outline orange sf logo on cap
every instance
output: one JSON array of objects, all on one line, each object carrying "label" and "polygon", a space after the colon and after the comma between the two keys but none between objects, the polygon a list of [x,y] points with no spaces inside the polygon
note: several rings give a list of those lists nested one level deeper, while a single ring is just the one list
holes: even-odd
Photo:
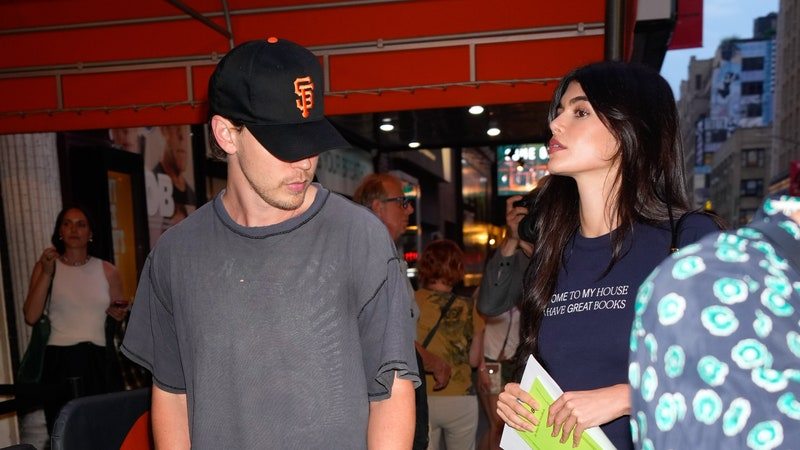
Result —
[{"label": "orange sf logo on cap", "polygon": [[296,102],[296,106],[301,112],[303,118],[307,118],[309,115],[309,110],[313,108],[313,94],[314,84],[312,81],[310,76],[294,79],[294,91],[296,95],[300,97]]}]

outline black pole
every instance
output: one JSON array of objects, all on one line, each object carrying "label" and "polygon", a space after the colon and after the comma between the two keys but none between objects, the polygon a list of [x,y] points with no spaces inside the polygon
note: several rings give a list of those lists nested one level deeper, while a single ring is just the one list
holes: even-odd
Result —
[{"label": "black pole", "polygon": [[626,0],[606,0],[605,31],[605,47],[604,52],[605,60],[612,61],[622,61],[624,53],[624,34],[626,6]]}]

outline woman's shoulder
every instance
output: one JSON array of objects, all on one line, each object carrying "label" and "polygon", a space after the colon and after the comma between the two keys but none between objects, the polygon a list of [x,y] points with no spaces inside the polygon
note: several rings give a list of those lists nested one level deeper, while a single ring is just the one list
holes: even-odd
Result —
[{"label": "woman's shoulder", "polygon": [[701,211],[690,211],[682,216],[677,225],[678,240],[681,245],[686,245],[697,241],[708,234],[723,230],[717,218],[712,214]]},{"label": "woman's shoulder", "polygon": [[103,272],[105,273],[106,277],[110,277],[118,275],[118,270],[114,264],[108,261],[101,258],[96,258],[102,266]]}]

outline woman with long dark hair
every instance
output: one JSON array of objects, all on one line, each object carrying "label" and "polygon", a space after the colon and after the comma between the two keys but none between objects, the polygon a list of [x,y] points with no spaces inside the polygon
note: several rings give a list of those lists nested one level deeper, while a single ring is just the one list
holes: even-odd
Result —
[{"label": "woman with long dark hair", "polygon": [[[629,424],[630,390],[627,380],[629,344],[636,290],[653,268],[675,248],[694,242],[707,233],[718,229],[714,220],[705,214],[689,212],[676,106],[669,84],[656,72],[643,66],[605,61],[578,68],[563,78],[555,93],[549,115],[551,132],[548,168],[552,176],[542,184],[536,207],[536,218],[523,223],[521,233],[537,244],[525,277],[524,295],[521,304],[521,340],[516,359],[519,363],[533,353],[566,393],[552,404],[546,418],[550,433],[578,442],[584,429],[599,425],[618,449],[633,448]],[[498,412],[505,422],[518,430],[532,430],[537,418],[523,406],[541,408],[518,384],[509,383],[499,397]]]},{"label": "woman with long dark hair", "polygon": [[[52,247],[45,249],[33,269],[26,299],[23,308],[25,322],[34,326],[46,309],[52,326],[45,353],[42,383],[55,388],[45,400],[45,414],[48,432],[52,432],[53,426],[61,408],[69,399],[72,389],[77,388],[81,394],[90,395],[121,389],[121,379],[113,375],[106,346],[105,323],[107,315],[120,322],[125,317],[129,302],[123,298],[120,275],[114,265],[90,254],[93,228],[88,214],[82,207],[70,206],[61,210],[57,217],[51,239]],[[68,386],[70,380],[78,386]]]}]

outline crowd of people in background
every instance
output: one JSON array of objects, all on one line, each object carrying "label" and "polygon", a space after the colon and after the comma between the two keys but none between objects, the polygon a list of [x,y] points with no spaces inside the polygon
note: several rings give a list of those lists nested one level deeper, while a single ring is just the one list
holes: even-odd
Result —
[{"label": "crowd of people in background", "polygon": [[[616,448],[776,448],[800,440],[798,301],[800,297],[800,198],[768,199],[761,216],[749,227],[727,233],[713,214],[692,210],[687,197],[675,99],[667,82],[652,69],[616,62],[591,63],[567,74],[556,89],[550,110],[549,174],[532,193],[507,199],[505,237],[487,261],[480,286],[472,292],[464,288],[464,255],[456,242],[444,238],[428,242],[419,258],[417,289],[410,284],[397,244],[415,210],[399,179],[386,173],[367,176],[350,201],[312,181],[319,152],[347,145],[323,116],[322,77],[317,59],[307,50],[288,41],[273,38],[241,44],[220,60],[209,85],[212,148],[228,162],[227,188],[160,238],[144,266],[122,351],[153,374],[152,418],[156,444],[174,448],[268,448],[278,442],[310,448],[498,449],[503,429],[522,433],[541,427],[564,443],[579,444],[586,429],[599,427]],[[42,382],[59,385],[80,378],[82,395],[122,388],[109,368],[105,323],[125,319],[129,311],[115,266],[92,255],[90,214],[79,207],[67,207],[57,217],[51,243],[34,267],[24,308],[26,322],[33,324],[46,312],[53,323]],[[519,384],[522,366],[530,354],[536,357],[565,392],[550,405],[542,405]],[[176,204],[193,204],[194,191],[183,180],[182,152],[167,152],[155,170],[168,174],[176,187]],[[308,105],[296,103],[296,92],[279,90],[281,79],[316,79]],[[45,408],[49,430],[67,398],[53,396]],[[486,418],[485,431],[477,433],[481,407]]]}]

